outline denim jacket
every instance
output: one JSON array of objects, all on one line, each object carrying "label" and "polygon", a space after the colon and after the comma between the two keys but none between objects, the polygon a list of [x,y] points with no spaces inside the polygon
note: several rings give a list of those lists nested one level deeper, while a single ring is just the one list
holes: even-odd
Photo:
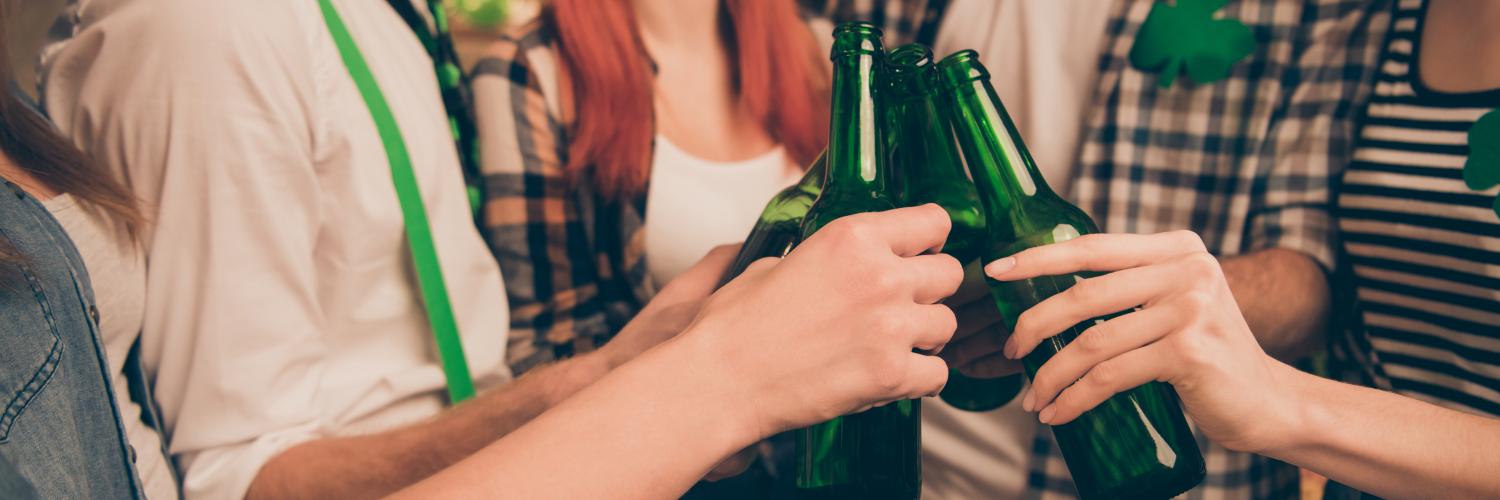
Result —
[{"label": "denim jacket", "polygon": [[[42,498],[86,499],[91,498],[127,499],[144,497],[134,465],[134,453],[126,439],[105,359],[105,348],[97,330],[97,310],[83,262],[63,229],[38,201],[7,181],[0,188],[0,241],[21,253],[21,262],[0,262],[0,407],[0,459],[11,464]],[[22,491],[11,490],[0,492],[7,499]]]}]

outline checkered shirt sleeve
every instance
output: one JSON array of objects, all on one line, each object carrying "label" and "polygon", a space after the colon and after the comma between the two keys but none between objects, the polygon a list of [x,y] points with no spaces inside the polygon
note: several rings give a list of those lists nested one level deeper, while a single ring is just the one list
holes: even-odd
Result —
[{"label": "checkered shirt sleeve", "polygon": [[602,280],[588,230],[592,222],[586,192],[564,171],[567,145],[561,109],[556,56],[539,28],[534,26],[496,42],[474,68],[473,86],[485,197],[480,226],[501,267],[511,308],[508,360],[517,375],[540,364],[601,344],[611,334],[600,289]]}]

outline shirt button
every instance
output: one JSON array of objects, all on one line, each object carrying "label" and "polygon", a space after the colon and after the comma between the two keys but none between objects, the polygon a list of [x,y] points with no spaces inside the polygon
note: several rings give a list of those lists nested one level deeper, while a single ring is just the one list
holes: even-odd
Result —
[{"label": "shirt button", "polygon": [[89,314],[96,326],[99,324],[100,319],[100,315],[98,309],[96,305],[91,305],[89,308]]}]

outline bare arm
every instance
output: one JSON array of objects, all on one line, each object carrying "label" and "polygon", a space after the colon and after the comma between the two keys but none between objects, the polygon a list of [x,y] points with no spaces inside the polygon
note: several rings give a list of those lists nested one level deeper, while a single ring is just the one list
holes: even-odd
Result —
[{"label": "bare arm", "polygon": [[[491,447],[403,493],[402,498],[438,498],[470,495],[481,490],[516,498],[671,498],[684,492],[716,462],[754,440],[736,401],[717,386],[721,379],[702,373],[701,356],[691,347],[674,342],[649,353],[568,403]],[[567,470],[588,470],[585,476],[560,472]],[[677,374],[667,367],[691,367]]]},{"label": "bare arm", "polygon": [[1494,498],[1500,494],[1500,420],[1461,413],[1397,394],[1337,382],[1302,373],[1283,365],[1293,404],[1302,409],[1294,440],[1263,450],[1264,454],[1302,466],[1361,490],[1388,498]]},{"label": "bare arm", "polygon": [[427,422],[373,435],[316,440],[298,445],[273,458],[258,473],[247,496],[253,498],[328,498],[377,497],[389,494],[429,476],[461,460],[506,435],[565,400],[640,353],[686,329],[733,256],[735,247],[719,247],[660,291],[627,327],[601,350],[533,370],[513,383],[483,394]]},{"label": "bare arm", "polygon": [[1265,351],[1281,360],[1292,362],[1321,348],[1330,309],[1330,295],[1325,270],[1312,259],[1298,251],[1274,248],[1239,256],[1223,258],[1220,262],[1230,289],[1252,331]]},{"label": "bare arm", "polygon": [[950,257],[919,254],[941,244],[949,228],[945,212],[931,205],[840,219],[821,230],[778,265],[763,259],[713,296],[687,332],[640,357],[505,439],[402,493],[401,498],[442,498],[459,497],[644,499],[678,497],[718,461],[758,439],[779,431],[808,425],[885,402],[934,395],[946,380],[947,368],[938,358],[912,352],[937,349],[953,334],[955,320],[950,310],[932,303],[952,293],[961,280],[961,267]]},{"label": "bare arm", "polygon": [[1268,356],[1258,344],[1232,298],[1218,264],[1190,232],[1155,235],[1095,235],[1025,251],[990,268],[992,278],[1008,281],[1088,270],[1110,273],[1081,283],[1023,313],[1006,352],[1023,357],[1040,342],[1077,321],[1116,310],[1121,301],[1147,304],[1143,309],[1093,327],[1046,362],[1038,372],[1025,405],[1047,423],[1061,426],[1112,395],[1154,380],[1173,384],[1193,421],[1208,438],[1230,449],[1268,455],[1315,471],[1368,492],[1393,498],[1493,498],[1500,494],[1500,420],[1459,413],[1396,394],[1336,382],[1306,374]]},{"label": "bare arm", "polygon": [[310,441],[291,448],[270,460],[258,473],[247,494],[251,499],[332,498],[366,498],[386,495],[418,481],[460,460],[521,426],[608,371],[604,358],[594,353],[535,370],[508,385],[486,393],[453,409],[430,421],[377,434]]}]

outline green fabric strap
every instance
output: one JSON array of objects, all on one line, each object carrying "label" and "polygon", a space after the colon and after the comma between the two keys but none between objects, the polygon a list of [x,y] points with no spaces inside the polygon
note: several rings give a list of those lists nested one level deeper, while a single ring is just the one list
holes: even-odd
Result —
[{"label": "green fabric strap", "polygon": [[401,208],[408,241],[425,306],[447,382],[451,404],[472,398],[475,392],[435,248],[423,201],[401,131],[380,88],[342,19],[330,0],[318,0],[324,19],[344,63],[362,96],[376,125],[387,155],[391,173]]}]

